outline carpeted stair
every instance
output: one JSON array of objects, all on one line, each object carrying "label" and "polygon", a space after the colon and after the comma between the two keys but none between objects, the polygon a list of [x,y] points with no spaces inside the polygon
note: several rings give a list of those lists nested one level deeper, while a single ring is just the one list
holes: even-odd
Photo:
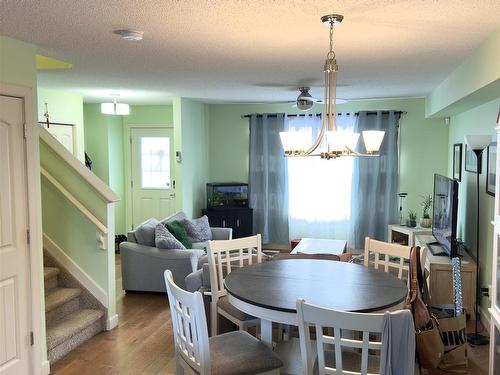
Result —
[{"label": "carpeted stair", "polygon": [[96,308],[87,308],[85,292],[81,288],[75,287],[64,287],[64,283],[65,277],[61,277],[61,270],[57,267],[44,267],[45,295],[46,331],[46,338],[49,363],[53,363],[104,329],[104,311]]}]

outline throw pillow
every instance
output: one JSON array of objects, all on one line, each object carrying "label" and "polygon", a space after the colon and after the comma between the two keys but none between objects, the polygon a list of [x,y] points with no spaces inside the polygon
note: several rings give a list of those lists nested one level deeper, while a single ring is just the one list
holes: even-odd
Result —
[{"label": "throw pillow", "polygon": [[135,231],[136,242],[140,244],[155,247],[155,229],[159,221],[153,218],[146,221],[138,226]]},{"label": "throw pillow", "polygon": [[186,219],[182,221],[191,242],[201,242],[208,241],[212,239],[212,235],[208,220],[208,217],[205,215],[197,219],[190,220]]},{"label": "throw pillow", "polygon": [[157,248],[170,249],[185,249],[184,245],[175,238],[167,229],[163,224],[159,223],[158,224],[155,229],[155,243]]},{"label": "throw pillow", "polygon": [[165,225],[170,222],[177,221],[181,221],[188,218],[184,212],[180,211],[160,221]]},{"label": "throw pillow", "polygon": [[184,248],[191,249],[192,247],[192,243],[189,238],[185,228],[181,221],[175,220],[177,221],[167,222],[165,225],[169,232],[180,242],[186,247]]}]

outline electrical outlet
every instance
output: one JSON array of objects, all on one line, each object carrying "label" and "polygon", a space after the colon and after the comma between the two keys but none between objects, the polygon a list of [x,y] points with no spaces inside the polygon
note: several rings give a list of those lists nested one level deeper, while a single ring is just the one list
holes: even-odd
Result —
[{"label": "electrical outlet", "polygon": [[481,295],[489,298],[490,294],[489,292],[490,290],[488,285],[488,288],[485,288],[483,287],[480,289]]}]

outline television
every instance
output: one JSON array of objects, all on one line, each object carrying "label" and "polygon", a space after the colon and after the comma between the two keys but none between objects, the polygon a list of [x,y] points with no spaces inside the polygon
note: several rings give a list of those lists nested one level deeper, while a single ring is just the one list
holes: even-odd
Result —
[{"label": "television", "polygon": [[[445,255],[451,258],[458,256],[457,249],[456,235],[458,202],[458,183],[457,181],[435,173],[434,178],[433,211],[432,233],[437,242],[430,244],[429,248],[434,255]],[[436,244],[440,246],[431,246]]]}]

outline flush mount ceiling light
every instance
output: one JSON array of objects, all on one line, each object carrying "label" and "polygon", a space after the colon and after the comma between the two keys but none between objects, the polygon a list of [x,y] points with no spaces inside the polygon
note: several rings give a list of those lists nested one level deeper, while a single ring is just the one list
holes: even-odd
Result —
[{"label": "flush mount ceiling light", "polygon": [[[362,132],[362,136],[365,145],[366,153],[360,153],[354,150],[361,134],[337,129],[336,117],[336,104],[339,102],[336,97],[337,83],[337,75],[338,67],[333,49],[333,31],[334,25],[342,23],[344,16],[336,14],[332,14],[321,17],[321,21],[330,26],[330,48],[325,61],[324,68],[324,107],[322,119],[322,126],[318,137],[315,142],[311,145],[306,132],[296,131],[281,132],[280,135],[282,144],[285,152],[285,156],[291,157],[302,156],[318,156],[325,159],[330,159],[342,156],[377,156],[385,134],[384,131],[371,130]],[[328,150],[324,152],[316,152],[316,151],[325,138]]]},{"label": "flush mount ceiling light", "polygon": [[145,34],[141,31],[132,30],[128,29],[120,29],[118,30],[114,30],[113,33],[121,36],[122,39],[129,41],[139,41],[143,39],[143,34]]},{"label": "flush mount ceiling light", "polygon": [[101,113],[105,114],[114,115],[129,115],[130,113],[130,108],[129,104],[121,103],[117,103],[117,99],[115,97],[112,103],[102,103],[101,106]]}]

